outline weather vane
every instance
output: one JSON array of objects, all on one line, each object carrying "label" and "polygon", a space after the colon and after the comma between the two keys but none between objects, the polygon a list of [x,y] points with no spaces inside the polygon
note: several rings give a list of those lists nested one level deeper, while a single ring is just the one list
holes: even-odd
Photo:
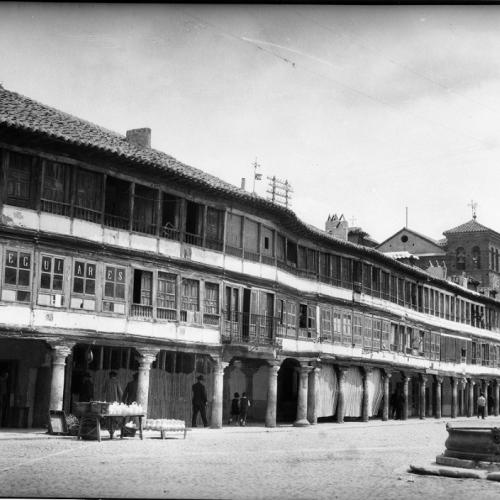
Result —
[{"label": "weather vane", "polygon": [[478,204],[478,203],[471,200],[470,204],[468,204],[469,208],[470,206],[472,210],[472,216],[474,220],[477,218],[477,214],[476,211]]},{"label": "weather vane", "polygon": [[260,168],[260,164],[257,162],[257,158],[256,158],[252,166],[254,167],[254,171],[253,188],[253,193],[255,193],[255,181],[258,180],[262,180],[262,173],[257,172],[257,169]]}]

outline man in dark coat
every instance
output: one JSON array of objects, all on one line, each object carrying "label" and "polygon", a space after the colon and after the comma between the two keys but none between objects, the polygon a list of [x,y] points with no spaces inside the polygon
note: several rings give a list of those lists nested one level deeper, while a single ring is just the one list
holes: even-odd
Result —
[{"label": "man in dark coat", "polygon": [[123,394],[123,399],[122,397],[123,402],[129,405],[133,403],[133,402],[137,402],[138,377],[137,371],[133,376],[133,380],[128,383]]},{"label": "man in dark coat", "polygon": [[94,386],[90,375],[87,371],[83,376],[79,397],[79,400],[83,402],[88,402],[94,400]]},{"label": "man in dark coat", "polygon": [[204,380],[203,375],[199,375],[197,378],[198,381],[192,386],[193,397],[192,402],[192,427],[197,427],[196,423],[198,412],[199,412],[205,428],[208,425],[206,415],[207,396],[205,386],[200,382]]}]

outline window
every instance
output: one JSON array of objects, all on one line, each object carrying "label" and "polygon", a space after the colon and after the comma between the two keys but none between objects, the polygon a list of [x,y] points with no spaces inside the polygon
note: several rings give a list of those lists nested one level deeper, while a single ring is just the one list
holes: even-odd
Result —
[{"label": "window", "polygon": [[179,227],[180,213],[181,199],[167,193],[162,193],[162,215],[160,235],[166,238],[177,240],[179,239]]},{"label": "window", "polygon": [[30,156],[9,152],[9,162],[7,178],[7,203],[17,206],[33,208],[33,189],[32,184],[33,170],[32,165],[35,159]]},{"label": "window", "polygon": [[42,210],[52,213],[61,215],[70,216],[71,179],[71,171],[69,166],[61,163],[46,161],[44,169],[41,206]]},{"label": "window", "polygon": [[64,259],[47,256],[42,256],[41,260],[40,289],[51,291],[62,291],[63,287]]},{"label": "window", "polygon": [[301,328],[306,329],[308,325],[307,322],[307,305],[305,304],[300,304],[299,307],[299,328]]},{"label": "window", "polygon": [[205,283],[205,288],[204,311],[205,313],[213,315],[219,315],[219,285],[214,283]]},{"label": "window", "polygon": [[152,272],[136,269],[134,271],[133,303],[146,306],[152,306]]},{"label": "window", "polygon": [[101,222],[102,202],[103,180],[103,175],[101,174],[82,169],[78,169],[76,186],[75,199],[74,216],[91,222]]},{"label": "window", "polygon": [[339,343],[340,344],[342,340],[342,318],[341,311],[339,310],[334,310],[333,315],[333,339],[335,343]]},{"label": "window", "polygon": [[357,347],[361,347],[362,343],[363,315],[357,313],[353,314],[352,333],[352,342],[353,346]]},{"label": "window", "polygon": [[[164,272],[158,272],[157,306],[158,308],[171,310],[175,311],[177,307],[176,288],[177,290],[177,275]],[[163,318],[167,320],[172,318]],[[159,311],[157,316],[160,316]]]},{"label": "window", "polygon": [[243,220],[241,216],[230,213],[227,216],[227,229],[226,242],[227,246],[231,247],[235,249],[242,249],[242,220]]},{"label": "window", "polygon": [[199,311],[199,281],[190,279],[182,279],[181,292],[181,310],[186,311]]},{"label": "window", "polygon": [[330,309],[321,307],[320,309],[321,327],[321,341],[332,341],[332,313]]},{"label": "window", "polygon": [[391,332],[391,323],[388,321],[384,321],[383,319],[382,324],[382,330],[381,345],[381,349],[384,350],[389,350],[390,346],[390,340],[389,340]]},{"label": "window", "polygon": [[259,224],[256,222],[249,219],[245,219],[244,224],[244,243],[245,257],[257,257],[258,261],[259,247]]},{"label": "window", "polygon": [[120,299],[125,300],[125,268],[117,268],[110,266],[106,266],[105,277],[104,297],[109,298]]},{"label": "window", "polygon": [[207,214],[206,237],[206,247],[210,248],[214,250],[222,251],[223,245],[224,214],[223,210],[219,210],[211,207],[207,207]]},{"label": "window", "polygon": [[465,249],[462,247],[458,247],[456,250],[456,269],[459,270],[465,270],[466,265],[465,264]]},{"label": "window", "polygon": [[203,221],[204,205],[189,201],[187,201],[186,205],[185,238],[185,242],[194,245],[201,246],[202,242],[203,228]]},{"label": "window", "polygon": [[297,266],[297,244],[294,242],[287,239],[286,244],[286,252],[287,264],[292,266],[295,267]]},{"label": "window", "polygon": [[111,176],[106,177],[105,208],[105,213],[104,222],[106,226],[123,229],[129,229],[130,199],[131,193],[130,189],[131,187],[131,183]]},{"label": "window", "polygon": [[350,313],[345,312],[344,311],[342,320],[343,319],[342,323],[343,328],[342,341],[343,345],[350,346],[352,345],[352,317]]},{"label": "window", "polygon": [[96,264],[79,261],[75,261],[74,269],[73,292],[78,294],[87,295],[95,295]]},{"label": "window", "polygon": [[[31,297],[30,292],[32,257],[30,253],[12,250],[7,249],[5,255],[5,263],[4,284],[6,288],[2,292],[2,300],[14,301],[29,302]],[[16,290],[8,290],[13,287]]]},{"label": "window", "polygon": [[382,339],[382,320],[378,318],[374,318],[373,321],[373,351],[377,351],[381,349]]},{"label": "window", "polygon": [[372,335],[372,317],[370,316],[365,316],[365,320],[363,336],[363,348],[367,350],[372,350],[373,346]]},{"label": "window", "polygon": [[472,248],[472,260],[473,268],[476,269],[480,269],[481,267],[481,262],[480,249],[477,245]]},{"label": "window", "polygon": [[148,234],[156,234],[157,214],[158,205],[157,201],[159,192],[156,190],[142,185],[136,184],[134,187],[133,223],[132,228],[135,231]]},{"label": "window", "polygon": [[104,296],[105,300],[103,302],[103,310],[109,312],[115,312],[123,314],[125,311],[125,307],[124,303],[125,299],[125,290],[126,272],[125,268],[110,266],[106,266],[105,271]]}]

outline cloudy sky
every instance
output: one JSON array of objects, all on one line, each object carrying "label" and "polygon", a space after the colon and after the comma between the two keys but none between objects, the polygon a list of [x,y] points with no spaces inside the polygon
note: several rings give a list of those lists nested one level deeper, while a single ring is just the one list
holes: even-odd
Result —
[{"label": "cloudy sky", "polygon": [[409,212],[409,227],[438,240],[443,231],[471,219],[470,200],[478,202],[478,221],[499,231],[500,157],[500,6],[243,6],[42,4],[0,3],[0,80],[6,88],[124,134],[127,129],[151,126],[153,147],[237,185],[246,177],[248,190],[253,188],[253,163],[256,159],[265,178],[256,184],[256,193],[266,196],[266,176],[276,175],[293,185],[292,207],[302,220],[322,228],[329,213],[343,214],[380,242],[405,225],[405,206]]}]

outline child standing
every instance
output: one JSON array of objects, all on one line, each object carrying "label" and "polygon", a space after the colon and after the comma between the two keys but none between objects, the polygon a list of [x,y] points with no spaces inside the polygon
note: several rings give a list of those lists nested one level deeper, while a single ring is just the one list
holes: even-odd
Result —
[{"label": "child standing", "polygon": [[245,392],[243,392],[241,397],[240,400],[240,421],[239,419],[240,426],[246,426],[247,413],[248,409],[250,406],[250,402],[247,397]]},{"label": "child standing", "polygon": [[238,392],[235,392],[233,398],[231,402],[231,407],[230,416],[228,424],[230,425],[232,423],[233,419],[233,417],[236,423],[237,423],[239,419],[240,413],[239,396],[240,397]]}]

